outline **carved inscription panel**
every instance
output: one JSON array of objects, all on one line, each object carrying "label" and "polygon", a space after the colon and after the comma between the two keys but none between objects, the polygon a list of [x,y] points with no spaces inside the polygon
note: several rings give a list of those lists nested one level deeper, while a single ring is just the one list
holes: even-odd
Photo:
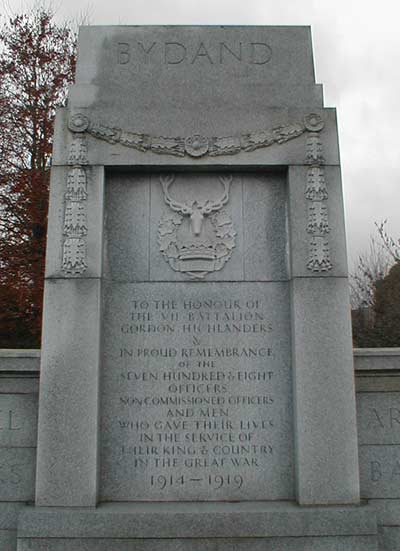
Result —
[{"label": "carved inscription panel", "polygon": [[211,43],[201,42],[190,44],[179,42],[163,42],[153,41],[146,44],[140,41],[132,42],[125,42],[119,41],[114,47],[117,64],[122,65],[132,64],[139,65],[153,63],[159,65],[173,66],[202,64],[207,66],[240,64],[259,65],[264,65],[270,61],[272,56],[272,50],[267,42],[253,42],[243,43],[238,41],[229,43],[223,41]]},{"label": "carved inscription panel", "polygon": [[[144,28],[132,26],[93,28],[89,26],[82,30],[81,40],[90,45],[79,58],[77,69],[77,83],[97,85],[97,93],[90,106],[95,119],[104,124],[113,121],[110,127],[130,129],[151,134],[156,130],[158,137],[180,136],[183,129],[188,129],[190,135],[208,136],[217,129],[220,136],[230,136],[229,132],[241,128],[248,131],[263,128],[267,107],[322,106],[320,91],[316,88],[312,60],[311,37],[307,27],[205,26],[187,26],[170,27],[148,26]],[[72,94],[70,105],[79,106],[79,97]]]},{"label": "carved inscription panel", "polygon": [[145,284],[110,284],[106,292],[104,327],[104,355],[102,381],[101,499],[110,501],[151,500],[220,500],[289,499],[293,497],[293,463],[289,310],[287,283],[203,283],[175,283]]},{"label": "carved inscription panel", "polygon": [[364,498],[400,498],[400,392],[369,392],[367,393],[358,393],[357,398],[360,468],[361,492]]},{"label": "carved inscription panel", "polygon": [[0,394],[0,500],[7,501],[25,501],[34,499],[36,455],[37,421],[37,395],[29,394],[5,394]]}]

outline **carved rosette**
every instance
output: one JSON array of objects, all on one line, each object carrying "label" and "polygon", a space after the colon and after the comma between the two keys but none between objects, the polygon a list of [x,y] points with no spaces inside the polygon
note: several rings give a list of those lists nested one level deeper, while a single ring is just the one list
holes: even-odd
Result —
[{"label": "carved rosette", "polygon": [[220,176],[219,180],[222,185],[222,194],[218,199],[210,200],[204,200],[194,199],[188,202],[182,202],[172,197],[169,189],[175,178],[173,174],[166,176],[160,176],[160,182],[163,190],[165,202],[171,209],[160,218],[158,229],[158,239],[160,250],[165,260],[174,271],[183,273],[194,279],[202,279],[209,273],[220,270],[231,257],[235,244],[236,233],[233,227],[232,221],[228,214],[223,208],[229,200],[229,192],[232,176]]},{"label": "carved rosette", "polygon": [[71,117],[69,123],[69,128],[73,135],[72,142],[69,150],[68,159],[69,168],[67,174],[66,183],[64,221],[63,230],[64,240],[62,252],[62,271],[67,274],[76,275],[84,273],[87,268],[86,248],[87,222],[87,171],[85,167],[88,163],[87,152],[87,140],[84,133],[89,123],[88,119],[84,115],[78,114]]},{"label": "carved rosette", "polygon": [[315,114],[309,114],[305,119],[305,125],[308,131],[306,142],[306,162],[309,166],[307,172],[307,180],[305,192],[305,196],[308,202],[308,219],[306,231],[310,235],[309,248],[309,255],[307,265],[307,269],[313,272],[324,272],[332,269],[328,236],[330,229],[328,217],[328,191],[326,186],[323,151],[322,144],[319,132],[323,129],[324,124],[320,116]]}]

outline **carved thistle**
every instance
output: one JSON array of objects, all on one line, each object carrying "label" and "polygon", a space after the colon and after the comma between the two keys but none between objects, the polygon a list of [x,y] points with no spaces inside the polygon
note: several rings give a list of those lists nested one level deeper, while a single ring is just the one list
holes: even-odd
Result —
[{"label": "carved thistle", "polygon": [[333,268],[330,259],[329,243],[327,239],[321,236],[315,236],[310,240],[309,259],[307,265],[308,269],[314,272],[328,271]]},{"label": "carved thistle", "polygon": [[[210,137],[199,134],[179,137],[169,136],[154,136],[144,133],[106,126],[96,121],[90,121],[88,117],[80,113],[76,113],[69,118],[69,129],[75,133],[87,133],[97,139],[105,141],[111,144],[118,144],[144,152],[150,151],[157,154],[165,154],[180,157],[189,156],[195,159],[208,155],[213,156],[230,155],[247,152],[277,144],[282,144],[299,136],[306,132],[310,134],[310,156],[319,158],[318,143],[313,139],[323,127],[324,123],[318,114],[307,114],[302,121],[277,126],[269,129],[244,132],[239,135],[229,136],[218,136]],[[79,144],[76,143],[70,155],[72,165],[79,157]]]},{"label": "carved thistle", "polygon": [[87,197],[87,182],[86,173],[85,169],[79,167],[75,167],[68,172],[67,181],[67,190],[65,196],[66,199],[73,201],[84,201]]},{"label": "carved thistle", "polygon": [[307,164],[316,165],[322,164],[325,162],[322,151],[322,145],[319,134],[315,133],[309,133],[307,140],[307,151],[306,162]]},{"label": "carved thistle", "polygon": [[183,202],[173,195],[171,188],[176,176],[171,174],[159,177],[166,203],[171,210],[163,215],[159,223],[158,236],[160,251],[172,269],[186,274],[193,279],[203,279],[207,274],[221,269],[231,256],[235,245],[235,233],[231,219],[223,207],[228,203],[230,187],[232,176],[220,176],[221,194],[216,200],[194,198],[189,201]]},{"label": "carved thistle", "polygon": [[87,266],[86,259],[86,244],[84,240],[79,238],[67,238],[64,243],[63,248],[63,262],[62,267],[63,271],[69,274],[78,274],[82,273],[86,270]]},{"label": "carved thistle", "polygon": [[66,204],[64,220],[64,235],[67,235],[69,237],[81,237],[87,234],[86,215],[86,210],[84,205],[79,201],[68,201]]},{"label": "carved thistle", "polygon": [[313,166],[308,169],[307,180],[306,194],[306,198],[311,201],[325,201],[328,197],[328,193],[325,180],[325,175],[323,167]]},{"label": "carved thistle", "polygon": [[328,212],[327,205],[321,202],[314,201],[309,205],[308,214],[308,221],[307,232],[316,235],[324,235],[330,232],[330,229],[328,221]]},{"label": "carved thistle", "polygon": [[68,158],[68,165],[84,165],[88,163],[87,156],[87,144],[86,140],[84,136],[74,136],[71,145]]}]

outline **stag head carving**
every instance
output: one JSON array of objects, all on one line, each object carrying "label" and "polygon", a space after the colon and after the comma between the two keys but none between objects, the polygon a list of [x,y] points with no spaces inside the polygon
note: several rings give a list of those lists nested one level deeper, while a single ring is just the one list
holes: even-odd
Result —
[{"label": "stag head carving", "polygon": [[[158,230],[158,240],[160,247],[160,251],[172,269],[185,274],[194,279],[202,279],[208,274],[222,269],[231,256],[234,248],[236,235],[231,218],[223,208],[228,202],[232,176],[228,175],[212,176],[206,178],[206,185],[201,189],[203,198],[207,188],[215,198],[215,188],[222,186],[220,195],[214,199],[208,198],[204,199],[191,195],[192,199],[186,200],[179,198],[179,192],[175,191],[176,198],[171,194],[171,186],[175,180],[175,175],[161,175],[160,179],[165,201],[172,211],[166,212],[159,221]],[[184,216],[188,222],[183,224]]]},{"label": "stag head carving", "polygon": [[163,189],[165,202],[171,209],[183,215],[190,216],[191,226],[192,233],[197,236],[201,234],[202,225],[204,217],[221,209],[229,200],[229,191],[232,180],[232,176],[220,176],[219,180],[223,186],[223,190],[220,197],[215,200],[211,200],[207,199],[203,201],[193,200],[189,202],[182,203],[172,197],[169,189],[175,179],[174,175],[164,175],[159,178]]}]

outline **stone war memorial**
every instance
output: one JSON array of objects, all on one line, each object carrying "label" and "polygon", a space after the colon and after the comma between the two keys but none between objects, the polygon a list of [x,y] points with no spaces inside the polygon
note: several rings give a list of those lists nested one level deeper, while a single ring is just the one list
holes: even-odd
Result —
[{"label": "stone war memorial", "polygon": [[378,551],[399,549],[400,485],[400,384],[389,356],[356,356],[365,371],[356,399],[336,111],[323,105],[322,86],[315,83],[310,29],[306,27],[208,27],[96,26],[80,28],[76,82],[69,92],[68,105],[57,115],[51,183],[42,347],[40,355],[40,388],[26,356],[18,370],[11,354],[2,370],[2,458],[0,492],[0,537],[5,549],[23,551]]}]

